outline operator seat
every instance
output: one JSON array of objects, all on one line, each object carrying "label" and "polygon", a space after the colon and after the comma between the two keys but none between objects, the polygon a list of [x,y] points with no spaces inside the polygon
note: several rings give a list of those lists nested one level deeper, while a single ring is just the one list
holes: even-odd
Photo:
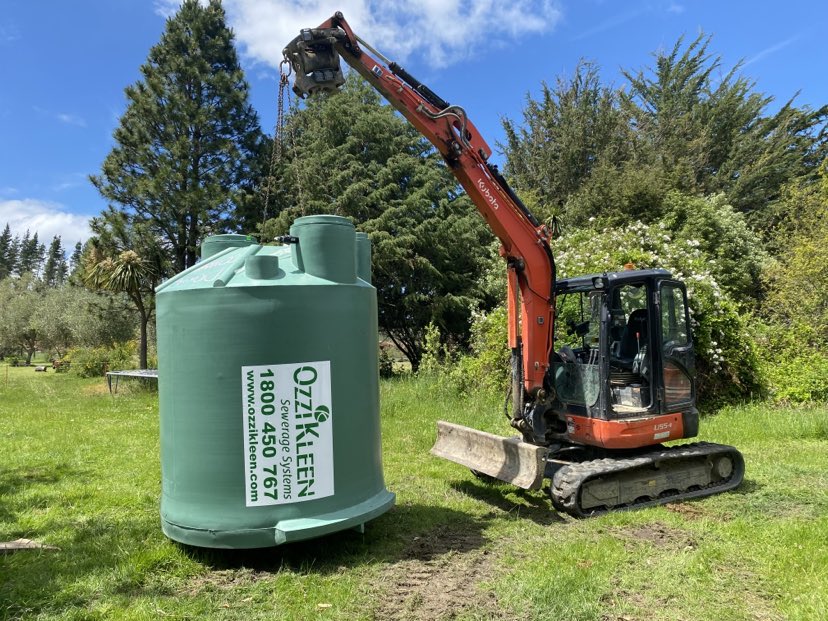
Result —
[{"label": "operator seat", "polygon": [[647,308],[633,310],[629,316],[621,338],[618,358],[612,361],[626,368],[631,368],[635,357],[639,350],[639,346],[643,349],[648,343],[648,331]]}]

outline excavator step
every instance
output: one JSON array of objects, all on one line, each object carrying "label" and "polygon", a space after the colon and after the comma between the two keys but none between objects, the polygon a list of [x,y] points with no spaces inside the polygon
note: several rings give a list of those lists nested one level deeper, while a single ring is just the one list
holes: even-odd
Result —
[{"label": "excavator step", "polygon": [[577,517],[586,517],[610,511],[640,508],[712,495],[737,488],[743,479],[745,468],[744,460],[740,452],[731,446],[700,442],[666,448],[627,458],[607,458],[570,464],[557,470],[552,478],[550,491],[553,505],[556,509]]},{"label": "excavator step", "polygon": [[540,489],[544,476],[548,449],[524,442],[518,437],[508,438],[443,421],[437,421],[438,432],[436,441],[430,452],[434,455],[457,463],[475,471],[526,489]]}]

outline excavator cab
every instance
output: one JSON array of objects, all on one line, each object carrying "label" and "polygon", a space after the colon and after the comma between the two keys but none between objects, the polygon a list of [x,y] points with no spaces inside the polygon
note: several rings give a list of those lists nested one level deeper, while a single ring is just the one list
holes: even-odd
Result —
[{"label": "excavator cab", "polygon": [[[629,270],[560,280],[556,284],[556,311],[555,352],[550,363],[549,376],[555,396],[552,407],[545,415],[547,419],[547,439],[551,441],[566,439],[606,448],[633,448],[663,441],[696,436],[698,428],[698,413],[695,405],[693,345],[685,287],[665,270]],[[664,427],[654,432],[650,421],[657,417]]]}]

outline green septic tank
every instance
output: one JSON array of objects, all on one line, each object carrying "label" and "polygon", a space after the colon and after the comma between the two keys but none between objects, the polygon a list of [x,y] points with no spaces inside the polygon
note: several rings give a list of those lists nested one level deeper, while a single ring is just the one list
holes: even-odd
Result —
[{"label": "green septic tank", "polygon": [[241,235],[222,235],[208,238],[202,247],[202,262],[157,287],[157,307],[162,479],[161,517],[164,534],[182,543],[213,548],[258,548],[306,539],[349,528],[362,528],[364,523],[391,508],[395,498],[384,486],[381,459],[378,383],[376,290],[370,285],[370,241],[341,216],[312,216],[297,219],[289,231],[295,242],[287,246],[262,246]]}]

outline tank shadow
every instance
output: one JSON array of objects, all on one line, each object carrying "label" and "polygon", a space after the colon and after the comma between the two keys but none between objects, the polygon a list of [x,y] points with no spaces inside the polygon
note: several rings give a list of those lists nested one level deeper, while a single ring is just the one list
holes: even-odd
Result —
[{"label": "tank shadow", "polygon": [[517,517],[530,520],[541,525],[547,525],[567,522],[552,506],[550,501],[543,492],[526,490],[503,483],[479,483],[466,480],[452,482],[449,484],[454,490],[486,503],[490,504]]},{"label": "tank shadow", "polygon": [[396,506],[385,514],[365,524],[365,534],[352,530],[336,533],[316,539],[270,548],[250,550],[217,550],[198,548],[179,544],[181,550],[189,557],[215,570],[248,569],[265,573],[275,573],[282,569],[325,575],[336,573],[347,567],[366,564],[385,564],[410,559],[426,561],[452,551],[461,553],[470,552],[484,546],[488,541],[483,533],[490,519],[475,517],[452,509],[415,504]]},{"label": "tank shadow", "polygon": [[54,484],[65,478],[83,476],[83,472],[66,463],[40,466],[36,467],[0,468],[0,520],[12,522],[15,514],[10,511],[5,500],[26,487],[34,485]]}]

